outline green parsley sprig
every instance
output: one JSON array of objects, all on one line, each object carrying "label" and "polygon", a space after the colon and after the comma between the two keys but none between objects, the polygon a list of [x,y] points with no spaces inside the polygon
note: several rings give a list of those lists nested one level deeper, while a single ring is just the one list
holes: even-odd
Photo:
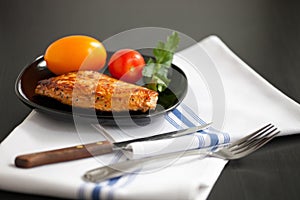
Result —
[{"label": "green parsley sprig", "polygon": [[168,71],[171,66],[171,65],[175,51],[178,47],[178,46],[180,39],[177,32],[173,32],[167,39],[166,43],[159,41],[156,48],[154,49],[153,50],[153,54],[155,59],[149,59],[146,66],[144,68],[142,73],[144,77],[144,79],[146,83],[146,87],[153,90],[160,92],[164,91],[168,86],[171,80],[168,77]]}]

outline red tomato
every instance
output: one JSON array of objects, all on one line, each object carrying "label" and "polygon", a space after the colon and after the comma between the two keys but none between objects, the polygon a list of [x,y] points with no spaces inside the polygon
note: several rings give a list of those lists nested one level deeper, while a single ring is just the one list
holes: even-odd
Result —
[{"label": "red tomato", "polygon": [[50,44],[45,53],[44,58],[47,64],[48,69],[57,75],[60,75],[69,72],[81,70],[93,70],[97,71],[104,67],[106,60],[107,54],[105,49],[101,42],[91,37],[82,35],[74,35],[65,37],[59,39]]},{"label": "red tomato", "polygon": [[112,77],[128,82],[132,83],[136,82],[140,79],[142,78],[142,72],[144,65],[145,67],[145,62],[143,56],[138,52],[134,50],[130,49],[123,49],[114,53],[110,59],[108,66],[109,71],[112,76]]}]

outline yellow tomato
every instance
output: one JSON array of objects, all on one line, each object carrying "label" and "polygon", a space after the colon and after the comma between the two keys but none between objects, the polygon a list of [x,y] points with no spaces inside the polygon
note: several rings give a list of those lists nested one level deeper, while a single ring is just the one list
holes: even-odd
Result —
[{"label": "yellow tomato", "polygon": [[104,67],[106,61],[107,55],[105,48],[102,43],[95,39],[91,37],[82,35],[72,35],[57,40],[50,44],[45,53],[44,58],[47,64],[49,70],[57,75],[60,75],[69,72],[81,70],[93,70],[97,71]]}]

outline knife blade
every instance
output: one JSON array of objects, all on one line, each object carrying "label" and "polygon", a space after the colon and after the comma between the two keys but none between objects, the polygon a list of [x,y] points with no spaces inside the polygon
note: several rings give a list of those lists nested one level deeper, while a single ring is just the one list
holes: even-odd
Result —
[{"label": "knife blade", "polygon": [[[140,142],[151,141],[163,139],[168,139],[190,134],[195,132],[203,130],[207,128],[211,125],[211,123],[207,123],[207,124],[191,127],[184,129],[159,134],[151,136],[144,137],[118,142],[111,143],[114,145],[114,150],[129,150],[131,149],[127,149],[127,145],[131,144],[129,143]],[[109,134],[103,127],[101,130],[105,135],[109,135]]]},{"label": "knife blade", "polygon": [[[109,141],[101,141],[93,143],[86,144],[52,150],[33,153],[28,154],[20,155],[15,158],[15,166],[22,168],[30,168],[47,164],[50,164],[62,162],[86,158],[99,155],[110,153],[116,150],[122,150],[131,151],[127,147],[128,144],[135,142],[150,141],[164,139],[173,138],[189,134],[206,129],[212,124],[210,123],[199,126],[192,127],[185,129],[179,130],[146,137],[138,138],[120,142],[113,143]],[[109,134],[104,130],[106,129],[101,129],[105,134]]]}]

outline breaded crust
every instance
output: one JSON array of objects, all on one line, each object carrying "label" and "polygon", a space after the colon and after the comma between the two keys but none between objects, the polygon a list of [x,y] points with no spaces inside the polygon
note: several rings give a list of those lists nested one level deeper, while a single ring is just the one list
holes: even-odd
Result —
[{"label": "breaded crust", "polygon": [[101,111],[142,111],[144,112],[150,109],[154,109],[156,107],[158,96],[158,92],[139,86],[121,81],[95,71],[78,71],[39,81],[38,85],[36,86],[35,93],[41,95],[53,98],[64,104],[84,108],[94,108]]}]

